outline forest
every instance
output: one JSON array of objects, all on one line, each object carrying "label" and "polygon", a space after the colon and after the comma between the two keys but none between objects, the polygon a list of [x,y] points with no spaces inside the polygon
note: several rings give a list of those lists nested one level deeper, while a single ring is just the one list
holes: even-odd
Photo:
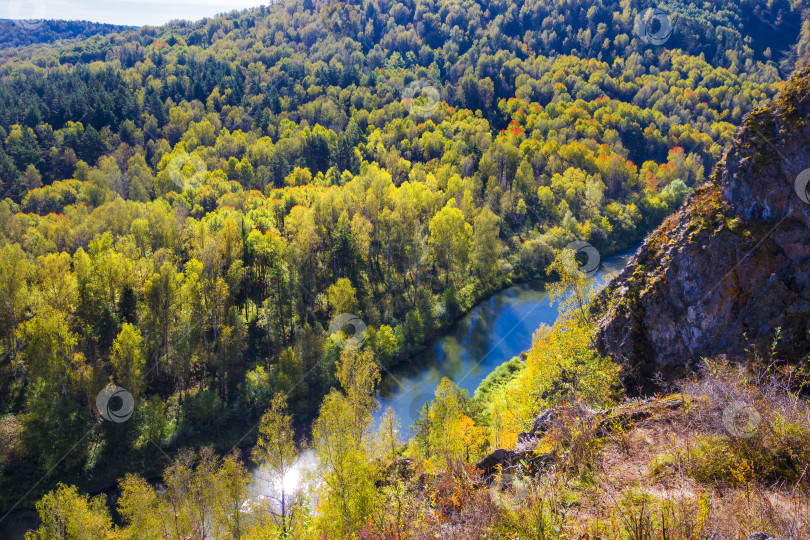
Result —
[{"label": "forest", "polygon": [[[376,431],[370,426],[381,372],[394,372],[478,302],[512,284],[535,279],[586,289],[560,262],[572,241],[589,242],[604,258],[638,243],[707,179],[747,112],[773,99],[810,49],[810,10],[799,0],[725,0],[697,6],[676,0],[662,2],[674,29],[664,46],[645,42],[633,27],[647,6],[632,0],[464,0],[320,2],[281,2],[216,18],[133,29],[49,20],[35,32],[18,27],[0,39],[0,499],[3,512],[19,504],[54,517],[37,538],[224,538],[331,537],[402,538],[411,507],[403,504],[404,484],[382,479],[405,455],[430,476],[450,513],[479,459],[492,449],[514,444],[533,416],[554,399],[537,397],[537,389],[575,371],[590,406],[615,406],[622,394],[614,366],[587,347],[593,323],[572,307],[557,328],[540,330],[528,358],[510,377],[515,388],[466,395],[447,380],[424,411],[411,441],[398,439],[397,419],[388,413]],[[324,465],[316,513],[297,497],[277,514],[242,513],[249,481],[245,462],[264,464],[282,477],[306,445]],[[137,405],[126,423],[105,421],[96,406],[99,390],[112,383],[126,389]],[[367,327],[360,348],[345,347],[344,327],[329,324],[350,313]],[[115,484],[121,493],[114,520],[104,501],[83,494]],[[161,477],[164,493],[146,481]]]},{"label": "forest", "polygon": [[[8,19],[0,19],[0,49],[10,49],[30,45],[50,44],[58,41],[71,40],[76,41],[86,39],[93,36],[110,34],[116,32],[123,32],[133,28],[119,25],[95,23],[84,21],[76,21],[33,19],[14,20]],[[45,16],[47,11],[42,9],[42,4],[32,3],[30,13],[35,16],[40,12]],[[10,17],[15,11],[14,6],[20,9],[21,14],[25,12],[23,5],[10,3],[8,13]]]}]

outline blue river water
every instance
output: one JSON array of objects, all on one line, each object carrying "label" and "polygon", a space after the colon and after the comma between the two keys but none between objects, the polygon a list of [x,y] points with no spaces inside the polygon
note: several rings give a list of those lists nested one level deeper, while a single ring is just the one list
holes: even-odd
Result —
[{"label": "blue river water", "polygon": [[[512,286],[479,303],[423,351],[398,368],[395,374],[383,372],[376,424],[387,406],[392,407],[399,418],[402,440],[411,437],[410,429],[422,406],[433,399],[436,388],[443,377],[448,377],[472,395],[481,382],[500,365],[530,348],[533,335],[542,324],[552,325],[558,317],[558,305],[551,303],[541,282],[531,282]],[[29,511],[9,516],[0,526],[0,540],[23,540],[26,531],[37,526],[38,521]],[[594,286],[602,287],[629,262],[634,250],[604,260],[594,277]],[[306,472],[314,467],[314,458],[311,452],[305,452],[300,461],[284,482],[290,492],[295,489]],[[261,468],[253,471],[253,490],[255,497],[275,493],[277,487],[263,477]]]},{"label": "blue river water", "polygon": [[[400,420],[402,439],[410,438],[410,427],[418,416],[419,409],[434,398],[435,391],[444,376],[472,395],[481,382],[500,365],[530,348],[533,335],[542,324],[553,325],[559,314],[557,303],[552,304],[541,282],[530,282],[512,286],[479,303],[425,350],[408,361],[406,366],[399,366],[395,373],[383,372],[379,402],[381,406],[376,415],[377,423],[387,407],[391,406]],[[605,259],[594,277],[594,286],[602,287],[628,263],[636,248],[630,251]]]}]

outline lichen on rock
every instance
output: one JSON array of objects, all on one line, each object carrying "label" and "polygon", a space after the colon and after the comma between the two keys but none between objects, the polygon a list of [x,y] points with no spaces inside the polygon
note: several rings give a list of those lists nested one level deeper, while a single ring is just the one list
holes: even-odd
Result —
[{"label": "lichen on rock", "polygon": [[602,291],[591,308],[599,323],[594,343],[599,352],[622,365],[628,391],[652,390],[652,382],[658,372],[669,380],[679,376],[705,358],[726,355],[730,360],[748,358],[752,349],[766,350],[780,329],[779,355],[788,360],[804,359],[810,349],[810,205],[799,197],[794,186],[796,177],[810,166],[810,67],[793,75],[776,101],[750,113],[709,181],[688,198],[683,208],[649,235],[628,266]]}]

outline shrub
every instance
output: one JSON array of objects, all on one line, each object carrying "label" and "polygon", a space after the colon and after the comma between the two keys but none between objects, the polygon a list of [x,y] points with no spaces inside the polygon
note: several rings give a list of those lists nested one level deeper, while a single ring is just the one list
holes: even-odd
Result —
[{"label": "shrub", "polygon": [[724,360],[708,361],[702,366],[700,379],[681,383],[683,390],[697,400],[696,414],[703,428],[711,434],[690,455],[693,473],[703,479],[738,484],[747,479],[770,483],[785,481],[794,482],[801,478],[810,460],[810,407],[791,389],[795,370],[787,366],[777,368],[774,362],[765,367],[756,358],[749,366],[735,366]]},{"label": "shrub", "polygon": [[214,423],[216,419],[220,418],[224,409],[224,404],[215,391],[209,390],[204,390],[194,394],[188,395],[184,405],[186,420],[193,426],[199,426],[210,425]]}]

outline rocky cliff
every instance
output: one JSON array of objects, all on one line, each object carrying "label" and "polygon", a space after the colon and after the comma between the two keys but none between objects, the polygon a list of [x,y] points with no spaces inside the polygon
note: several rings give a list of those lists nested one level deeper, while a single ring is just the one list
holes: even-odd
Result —
[{"label": "rocky cliff", "polygon": [[733,360],[751,356],[752,349],[767,350],[780,328],[779,355],[794,360],[805,358],[810,348],[810,206],[804,171],[810,169],[810,68],[795,74],[772,103],[749,114],[708,183],[691,195],[682,209],[650,234],[625,270],[600,295],[591,307],[599,322],[595,343],[599,351],[623,365],[629,390],[652,389],[651,381],[657,372],[671,379],[703,358],[725,355]]}]

